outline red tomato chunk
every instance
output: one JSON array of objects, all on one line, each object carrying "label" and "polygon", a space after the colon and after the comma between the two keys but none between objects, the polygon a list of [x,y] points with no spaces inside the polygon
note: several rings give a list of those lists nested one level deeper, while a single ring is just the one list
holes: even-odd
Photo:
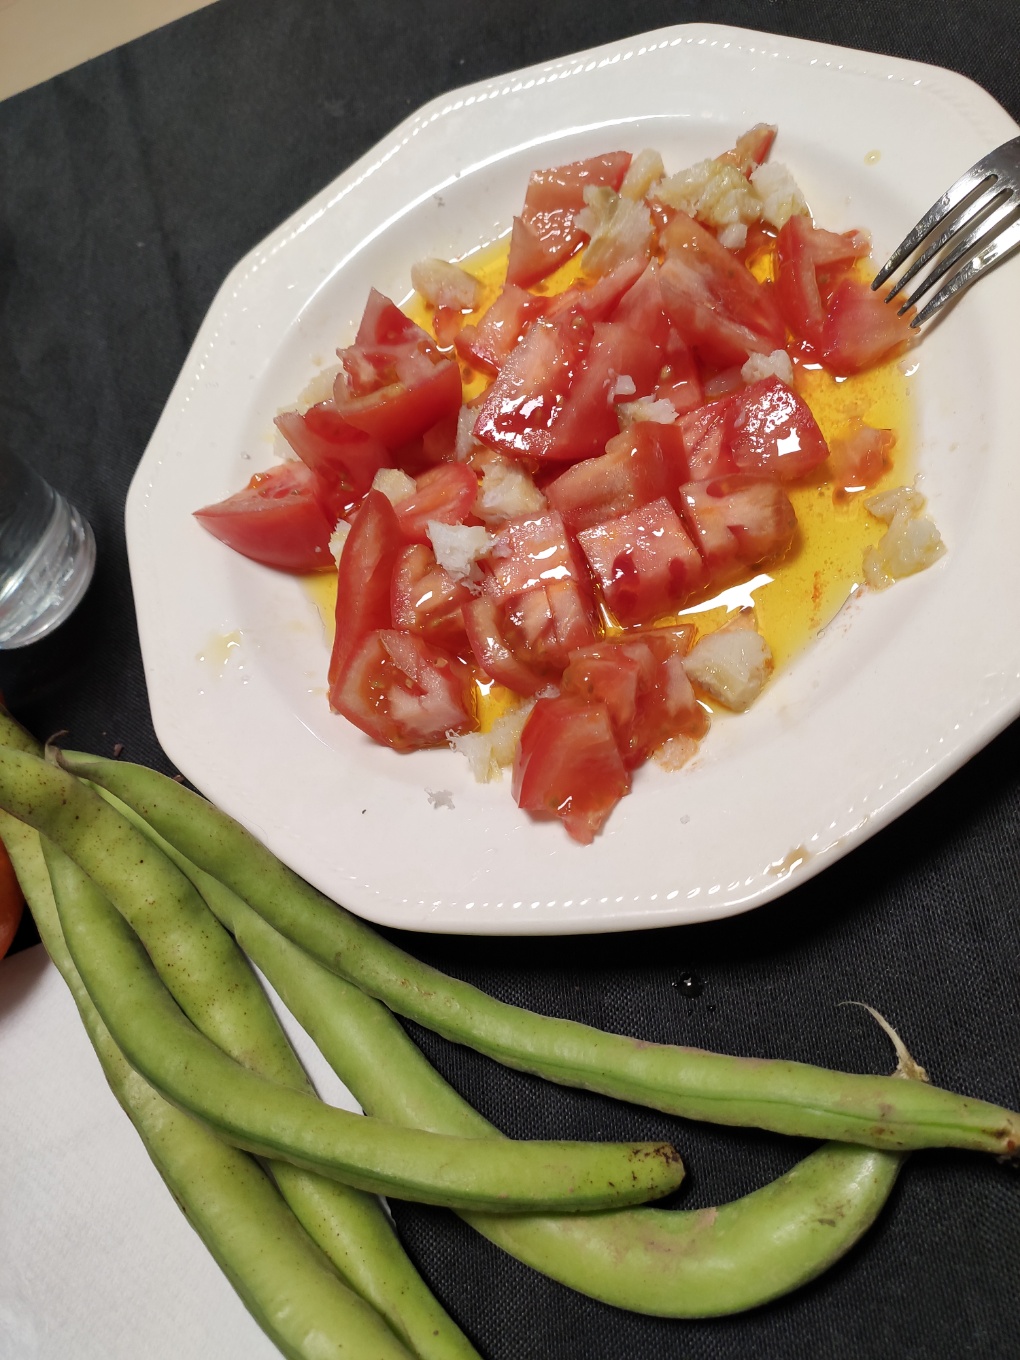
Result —
[{"label": "red tomato chunk", "polygon": [[609,607],[620,622],[629,625],[649,622],[684,606],[700,589],[706,580],[703,562],[675,510],[664,497],[641,508],[597,524],[581,532],[577,537]]},{"label": "red tomato chunk", "polygon": [[572,837],[584,845],[591,842],[620,798],[630,791],[630,777],[618,749],[607,707],[602,701],[563,697],[539,699],[525,724],[513,770],[512,793],[519,807],[534,814],[559,817]]},{"label": "red tomato chunk", "polygon": [[574,217],[584,206],[584,190],[586,186],[605,185],[618,190],[631,162],[631,153],[615,152],[547,170],[534,172],[530,178],[522,214],[514,220],[507,274],[508,282],[525,288],[543,278],[572,255],[585,239],[574,223]]},{"label": "red tomato chunk", "polygon": [[290,572],[305,573],[326,569],[332,564],[329,547],[333,521],[327,517],[320,502],[315,474],[302,463],[286,463],[254,476],[246,488],[223,501],[194,512],[195,517],[209,532],[239,553],[271,567]]}]

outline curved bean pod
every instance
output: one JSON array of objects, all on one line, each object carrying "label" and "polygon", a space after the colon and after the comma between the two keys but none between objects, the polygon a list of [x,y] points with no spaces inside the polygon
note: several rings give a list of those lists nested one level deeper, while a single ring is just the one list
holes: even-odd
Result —
[{"label": "curved bean pod", "polygon": [[[821,1148],[773,1183],[728,1205],[698,1211],[633,1209],[572,1218],[462,1213],[471,1226],[515,1257],[576,1290],[631,1311],[674,1317],[719,1316],[758,1306],[818,1276],[850,1248],[877,1217],[895,1182],[903,1155],[831,1143]],[[188,875],[217,916],[270,981],[287,1006],[367,1111],[398,1123],[468,1136],[502,1136],[437,1074],[386,1008],[314,961],[264,921],[232,891],[190,863],[149,828],[148,832]]]},{"label": "curved bean pod", "polygon": [[554,1080],[694,1119],[890,1149],[953,1146],[1015,1158],[1020,1150],[1020,1114],[924,1084],[887,1077],[840,1073],[796,1062],[746,1059],[676,1046],[647,1043],[565,1020],[539,1016],[499,1001],[410,957],[297,877],[236,822],[184,787],[147,769],[75,753],[61,753],[66,768],[111,790],[196,864],[232,888],[278,930],[326,966],[403,1015],[456,1042],[463,1043],[503,1063]]},{"label": "curved bean pod", "polygon": [[[471,1226],[513,1256],[575,1290],[628,1310],[670,1317],[720,1316],[758,1306],[814,1279],[849,1250],[877,1217],[894,1185],[903,1155],[830,1142],[776,1181],[730,1204],[698,1211],[627,1209],[574,1218],[530,1215],[517,1218],[461,1212]],[[212,908],[280,994],[285,1003],[368,1112],[398,1122],[443,1132],[496,1138],[502,1136],[436,1073],[388,1010],[324,968],[284,938],[228,889],[196,869],[194,881]]]},{"label": "curved bean pod", "polygon": [[[697,1211],[620,1210],[579,1218],[461,1214],[472,1227],[515,1257],[574,1289],[631,1311],[676,1317],[717,1316],[757,1306],[786,1293],[822,1273],[858,1240],[886,1203],[902,1161],[902,1155],[830,1143],[771,1184],[729,1205]],[[436,1073],[387,1008],[325,969],[275,931],[229,889],[188,862],[129,808],[113,803],[187,874],[211,909],[280,994],[285,1004],[369,1113],[406,1126],[471,1137],[502,1137]]]},{"label": "curved bean pod", "polygon": [[[98,882],[112,886],[129,920],[175,999],[195,1025],[230,1056],[268,1079],[314,1094],[312,1086],[286,1038],[265,993],[232,938],[211,918],[205,902],[184,875],[146,842],[125,833],[123,824],[107,815],[90,824],[88,804],[70,803],[72,815],[83,816],[98,834],[89,858]],[[477,1352],[428,1289],[401,1246],[376,1197],[284,1162],[269,1162],[272,1177],[298,1220],[346,1281],[380,1313],[420,1360],[478,1360]],[[0,707],[0,745],[41,755],[40,746]],[[124,886],[123,858],[130,864],[130,883]]]},{"label": "curved bean pod", "polygon": [[250,1156],[227,1145],[191,1117],[166,1102],[127,1064],[95,1009],[66,949],[37,833],[0,812],[0,836],[9,851],[46,950],[67,983],[111,1089],[139,1133],[149,1155],[198,1234],[260,1326],[290,1360],[415,1360],[378,1314],[339,1280],[324,1256],[303,1231],[264,1172]]},{"label": "curved bean pod", "polygon": [[[228,1141],[261,1155],[286,1160],[370,1192],[455,1207],[523,1213],[549,1209],[576,1213],[663,1196],[678,1185],[684,1172],[674,1149],[668,1144],[608,1144],[506,1141],[496,1153],[486,1140],[461,1139],[406,1129],[331,1107],[304,1093],[275,1085],[229,1059],[188,1021],[156,975],[142,947],[119,913],[85,876],[75,873],[75,895],[58,899],[65,942],[93,1002],[129,1063],[166,1097],[195,1114]],[[44,845],[52,879],[66,872],[67,858],[56,846]]]}]

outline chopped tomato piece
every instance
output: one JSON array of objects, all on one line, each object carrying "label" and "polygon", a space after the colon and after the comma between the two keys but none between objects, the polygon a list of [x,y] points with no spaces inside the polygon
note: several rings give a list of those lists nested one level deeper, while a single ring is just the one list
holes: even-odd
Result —
[{"label": "chopped tomato piece", "polygon": [[675,333],[671,331],[666,351],[667,362],[661,371],[654,395],[656,399],[666,399],[680,415],[703,405],[705,398],[705,391],[698,365],[693,352]]},{"label": "chopped tomato piece", "polygon": [[605,703],[573,697],[541,698],[530,714],[522,732],[513,772],[512,793],[519,807],[534,814],[558,816],[570,835],[582,844],[590,844],[617,802],[630,790],[630,779],[617,746]]},{"label": "chopped tomato piece", "polygon": [[497,535],[488,557],[497,594],[503,600],[549,582],[560,580],[571,580],[578,584],[586,583],[588,576],[584,560],[561,515],[553,511],[538,515],[515,518],[507,521]]},{"label": "chopped tomato piece", "polygon": [[303,463],[291,462],[279,465],[252,477],[247,487],[222,501],[193,512],[199,523],[215,537],[239,553],[268,566],[295,573],[307,573],[332,567],[329,545],[335,522],[328,517],[320,502],[316,475]]},{"label": "chopped tomato piece", "polygon": [[857,279],[845,278],[839,283],[830,300],[823,327],[821,355],[824,365],[835,373],[842,375],[857,373],[893,356],[907,346],[916,336],[910,328],[911,312],[899,317],[895,307],[885,303],[881,295]]},{"label": "chopped tomato piece", "polygon": [[448,731],[465,731],[477,725],[471,706],[471,677],[469,669],[458,658],[427,643],[418,636],[392,629],[379,629],[364,635],[337,679],[331,683],[329,697],[332,709],[347,718],[375,741],[403,751],[446,745]]},{"label": "chopped tomato piece", "polygon": [[303,414],[293,411],[280,414],[275,419],[275,423],[295,453],[316,475],[320,498],[334,522],[352,508],[367,492],[377,471],[388,464],[390,454],[381,442],[350,424],[342,418],[333,402],[324,402],[311,407]]},{"label": "chopped tomato piece", "polygon": [[615,406],[625,398],[618,388],[618,378],[628,377],[639,396],[652,392],[661,366],[660,352],[649,338],[618,322],[596,322],[589,332],[585,319],[575,316],[554,323],[546,319],[535,323],[485,395],[474,428],[475,437],[498,451],[553,460],[576,461],[599,454],[619,428]]},{"label": "chopped tomato piece", "polygon": [[692,480],[702,481],[736,472],[772,476],[788,482],[802,477],[826,460],[829,448],[809,408],[796,392],[777,378],[765,378],[681,416],[679,423]]},{"label": "chopped tomato piece", "polygon": [[474,426],[475,438],[495,449],[513,456],[549,457],[555,445],[554,426],[562,410],[591,333],[590,329],[564,320],[553,326],[540,318],[531,325],[521,343],[514,349],[482,400]]},{"label": "chopped tomato piece", "polygon": [[506,283],[499,295],[477,323],[464,325],[454,342],[458,354],[476,368],[495,374],[520,342],[532,321],[545,314],[549,306],[550,299],[534,295],[511,283]]},{"label": "chopped tomato piece", "polygon": [[508,640],[504,629],[503,606],[494,595],[482,594],[464,603],[462,613],[464,624],[471,650],[478,664],[487,676],[517,693],[526,696],[533,695],[550,683],[551,675],[520,656]]},{"label": "chopped tomato piece", "polygon": [[696,482],[737,471],[732,450],[735,406],[732,400],[722,399],[686,412],[679,418],[678,427],[681,431],[690,478]]},{"label": "chopped tomato piece", "polygon": [[391,627],[391,582],[398,557],[405,543],[393,506],[382,492],[375,490],[369,492],[353,521],[339,561],[334,641],[329,668],[330,693],[340,681],[351,656],[370,632]]},{"label": "chopped tomato piece", "polygon": [[741,261],[720,245],[716,237],[682,211],[675,216],[661,236],[668,253],[658,276],[666,312],[679,334],[706,362],[722,368],[743,364],[751,353],[769,353],[784,346],[785,330],[770,285],[759,283]]},{"label": "chopped tomato piece", "polygon": [[848,492],[872,487],[890,466],[891,451],[897,440],[894,432],[887,429],[877,429],[864,424],[859,424],[847,434],[834,438],[830,446],[830,463],[836,483]]},{"label": "chopped tomato piece", "polygon": [[549,679],[557,677],[566,666],[570,652],[593,642],[597,636],[594,604],[589,587],[568,579],[555,579],[506,599],[503,610],[504,636],[513,652],[533,670]]},{"label": "chopped tomato piece", "polygon": [[826,299],[832,283],[859,259],[868,254],[869,244],[863,233],[837,234],[815,227],[807,216],[795,213],[779,231],[776,246],[778,269],[775,287],[778,305],[786,322],[796,337],[818,349],[822,347]]},{"label": "chopped tomato piece", "polygon": [[646,269],[646,260],[634,258],[622,263],[610,272],[592,282],[580,283],[549,299],[548,318],[555,321],[572,314],[582,316],[592,323],[611,319],[622,320],[617,314],[621,301]]},{"label": "chopped tomato piece", "polygon": [[[454,461],[459,415],[459,411],[446,414],[442,419],[425,431],[421,439],[421,459],[429,467],[442,463]],[[406,466],[405,459],[398,459],[401,466]]]},{"label": "chopped tomato piece", "polygon": [[684,520],[702,556],[713,583],[721,584],[762,561],[782,555],[793,542],[797,527],[794,509],[782,487],[774,480],[735,475],[691,484],[682,489]]},{"label": "chopped tomato piece", "polygon": [[[602,454],[607,442],[620,431],[616,407],[620,402],[651,394],[658,378],[662,361],[660,352],[652,340],[630,327],[618,322],[595,322],[592,341],[583,356],[564,405],[554,422],[546,457],[574,461]],[[627,395],[620,393],[617,381],[622,378],[630,379]]]},{"label": "chopped tomato piece", "polygon": [[682,432],[676,425],[639,421],[607,442],[605,454],[574,464],[546,486],[545,493],[549,504],[562,515],[567,526],[575,532],[664,496],[676,505],[679,486],[688,479]]},{"label": "chopped tomato piece", "polygon": [[653,260],[644,267],[642,274],[621,299],[613,315],[613,319],[628,325],[650,338],[661,351],[665,352],[670,339],[671,324],[665,310],[659,284],[659,264]]},{"label": "chopped tomato piece", "polygon": [[391,614],[394,627],[422,635],[427,641],[446,647],[463,648],[467,642],[461,608],[474,597],[465,581],[455,579],[437,563],[432,549],[424,543],[413,543],[403,548],[396,561],[391,586]]},{"label": "chopped tomato piece", "polygon": [[597,614],[586,561],[559,514],[553,513],[511,520],[502,528],[488,557],[491,573],[487,594],[464,608],[465,623],[475,656],[489,675],[521,693],[532,693],[562,672],[570,651],[593,641],[597,634]]},{"label": "chopped tomato piece", "polygon": [[460,523],[471,514],[478,491],[478,479],[470,467],[459,463],[443,463],[426,471],[416,478],[416,491],[396,503],[394,507],[401,531],[407,540],[425,543],[427,539],[427,525],[430,520],[448,524]]},{"label": "chopped tomato piece", "polygon": [[583,189],[590,185],[606,185],[618,191],[630,164],[631,153],[615,152],[547,170],[537,171],[530,176],[522,215],[514,219],[507,273],[507,281],[524,288],[543,278],[572,255],[585,239],[584,235],[574,224],[575,215],[584,207]]},{"label": "chopped tomato piece", "polygon": [[663,497],[645,506],[590,527],[578,534],[578,541],[587,558],[607,604],[617,619],[626,626],[648,622],[678,609],[702,587],[705,574],[701,558],[672,505]]},{"label": "chopped tomato piece", "polygon": [[733,149],[722,154],[715,159],[732,164],[748,176],[766,159],[773,143],[778,130],[776,126],[762,123],[754,126],[738,138]]},{"label": "chopped tomato piece", "polygon": [[625,766],[632,770],[670,738],[681,734],[700,739],[708,728],[708,716],[697,700],[683,665],[683,658],[690,649],[694,631],[689,625],[676,628],[660,628],[608,638],[572,654],[562,681],[562,693],[600,700],[606,704]]},{"label": "chopped tomato piece", "polygon": [[796,392],[779,379],[774,377],[752,383],[733,397],[734,408],[731,431],[731,452],[737,471],[775,476],[784,481],[797,480],[824,462],[828,455],[828,446],[809,408]]},{"label": "chopped tomato piece", "polygon": [[461,383],[458,365],[440,351],[434,340],[380,293],[372,290],[354,345],[338,352],[344,367],[334,386],[334,402],[343,419],[381,442],[392,451],[410,442],[448,415],[455,415],[461,404]]}]

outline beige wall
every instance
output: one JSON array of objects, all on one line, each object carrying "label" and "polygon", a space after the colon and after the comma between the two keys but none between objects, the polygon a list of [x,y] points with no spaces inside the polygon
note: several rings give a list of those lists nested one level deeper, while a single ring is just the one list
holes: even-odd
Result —
[{"label": "beige wall", "polygon": [[0,0],[0,100],[211,2],[207,0]]}]

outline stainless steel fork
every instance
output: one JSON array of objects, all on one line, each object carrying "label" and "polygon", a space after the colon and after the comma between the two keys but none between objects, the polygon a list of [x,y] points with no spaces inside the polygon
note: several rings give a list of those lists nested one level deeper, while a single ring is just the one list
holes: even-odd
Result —
[{"label": "stainless steel fork", "polygon": [[[915,225],[873,280],[872,289],[879,289],[903,263],[916,256],[885,298],[888,303],[900,296],[908,283],[921,276],[915,289],[899,306],[900,315],[917,304],[924,295],[945,279],[938,291],[909,322],[914,329],[932,318],[946,303],[1020,246],[1020,137],[1016,137],[984,157],[956,181]],[[935,239],[925,244],[936,231]]]}]

